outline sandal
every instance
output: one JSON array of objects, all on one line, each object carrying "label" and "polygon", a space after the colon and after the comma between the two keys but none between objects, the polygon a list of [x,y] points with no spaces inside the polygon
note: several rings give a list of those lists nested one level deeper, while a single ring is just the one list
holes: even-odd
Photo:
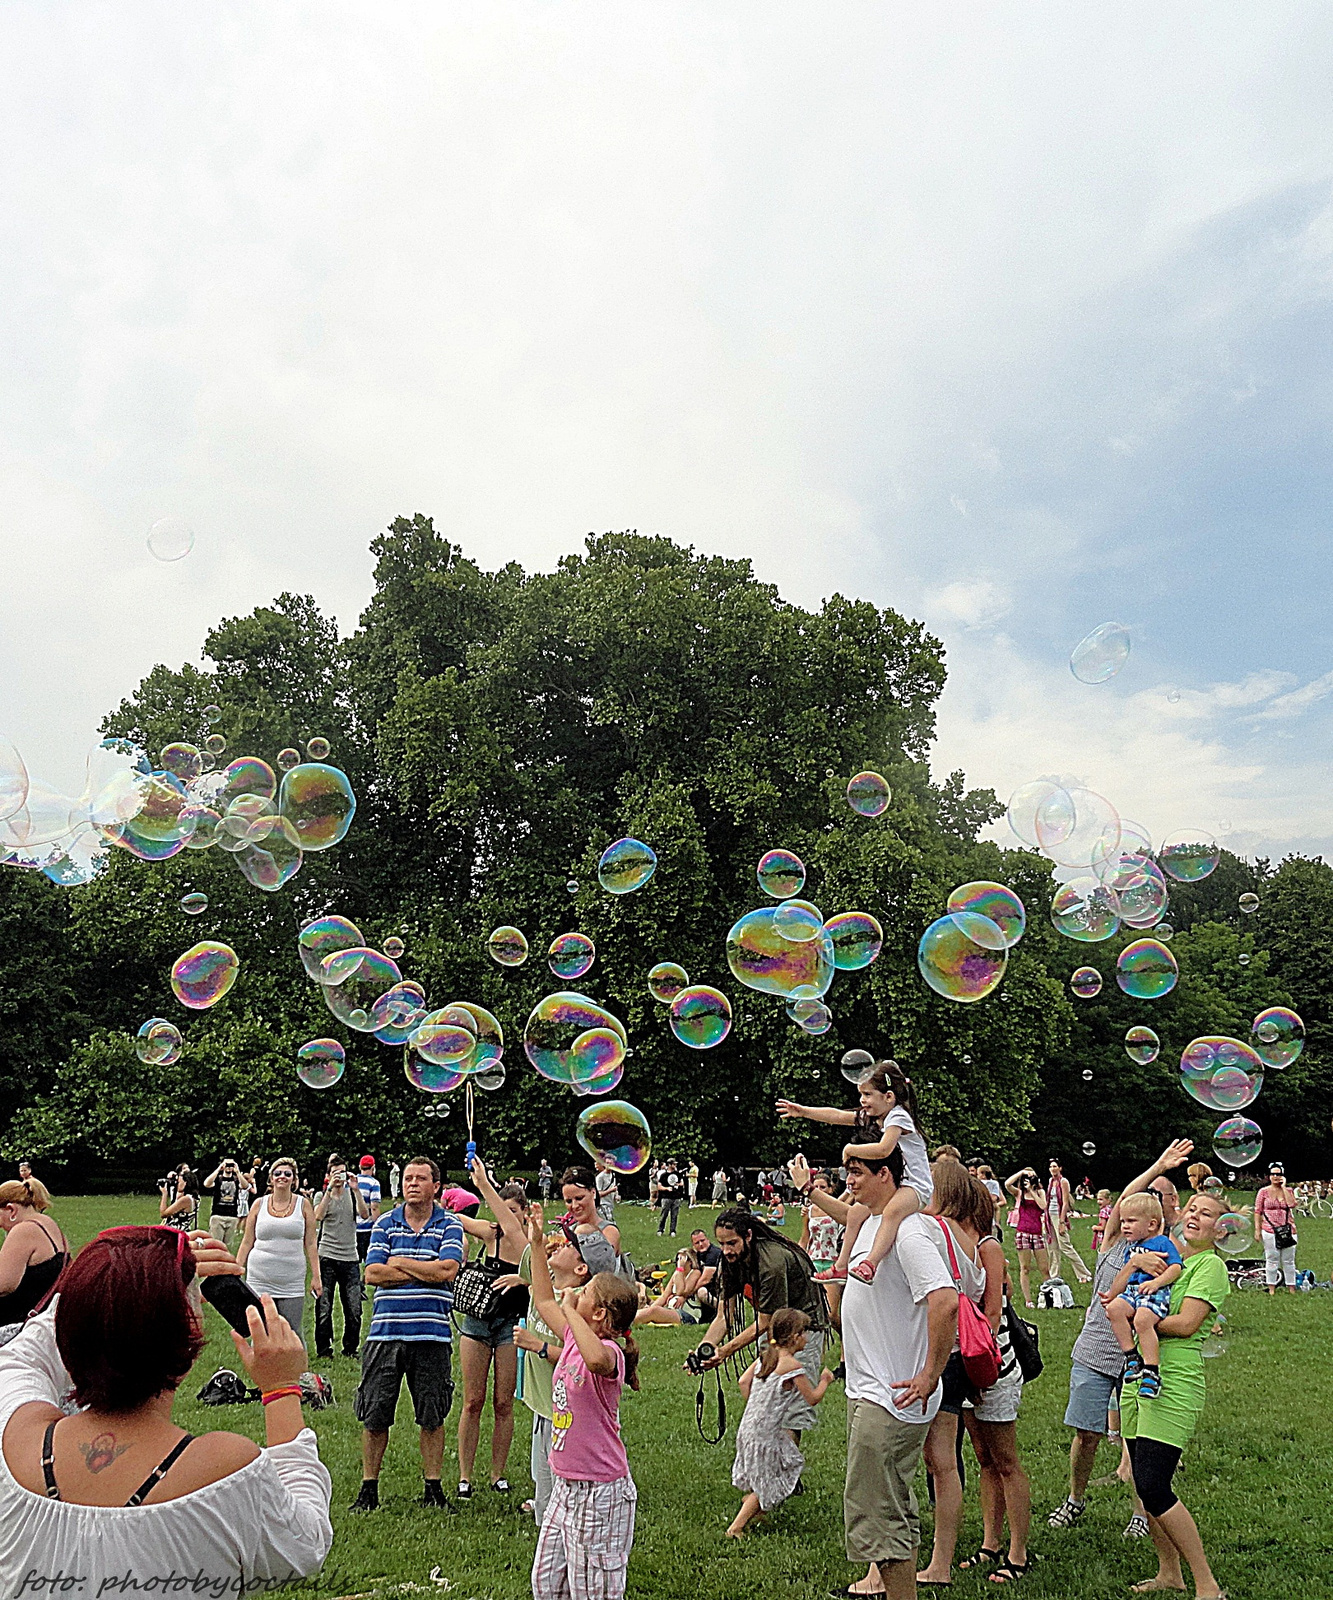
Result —
[{"label": "sandal", "polygon": [[1002,1551],[983,1546],[974,1556],[957,1564],[960,1571],[976,1570],[995,1565],[1002,1559]]},{"label": "sandal", "polygon": [[847,1273],[835,1265],[813,1274],[814,1281],[825,1283],[838,1283],[846,1281]]},{"label": "sandal", "polygon": [[990,1574],[989,1582],[996,1584],[1005,1584],[1017,1582],[1027,1575],[1033,1564],[1034,1558],[1029,1555],[1028,1559],[1020,1565],[1007,1557],[998,1564],[996,1571]]},{"label": "sandal", "polygon": [[876,1268],[868,1259],[861,1262],[851,1270],[850,1276],[867,1284],[874,1284]]}]

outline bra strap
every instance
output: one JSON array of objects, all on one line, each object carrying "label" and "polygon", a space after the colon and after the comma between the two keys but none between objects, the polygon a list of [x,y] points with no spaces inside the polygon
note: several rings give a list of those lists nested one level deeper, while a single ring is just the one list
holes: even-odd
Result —
[{"label": "bra strap", "polygon": [[41,1462],[46,1489],[46,1497],[59,1501],[60,1496],[54,1473],[53,1450],[53,1438],[56,1422],[61,1419],[56,1418],[49,1423],[44,1433]]},{"label": "bra strap", "polygon": [[[126,1502],[126,1506],[136,1507],[142,1504],[144,1500],[193,1440],[194,1435],[187,1433],[168,1454]],[[53,1480],[49,1480],[54,1488]]]}]

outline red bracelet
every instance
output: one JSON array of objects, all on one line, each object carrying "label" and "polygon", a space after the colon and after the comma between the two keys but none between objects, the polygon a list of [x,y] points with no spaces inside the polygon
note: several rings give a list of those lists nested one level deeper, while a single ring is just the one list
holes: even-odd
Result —
[{"label": "red bracelet", "polygon": [[261,1403],[266,1406],[273,1401],[290,1396],[302,1398],[302,1389],[298,1383],[261,1393]]}]

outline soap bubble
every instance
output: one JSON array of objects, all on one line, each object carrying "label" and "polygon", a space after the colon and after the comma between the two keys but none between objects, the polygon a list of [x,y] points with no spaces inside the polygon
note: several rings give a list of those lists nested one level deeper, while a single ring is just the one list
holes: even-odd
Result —
[{"label": "soap bubble", "polygon": [[723,993],[707,985],[691,985],[681,990],[671,1004],[669,1021],[672,1032],[679,1041],[693,1049],[701,1050],[711,1048],[722,1042],[730,1031],[733,1017],[730,1002]]},{"label": "soap bubble", "polygon": [[627,1052],[624,1039],[614,1028],[597,1027],[587,1030],[576,1038],[572,1050],[572,1057],[576,1064],[576,1075],[570,1086],[576,1095],[603,1095],[617,1086],[623,1075],[623,1065]]},{"label": "soap bubble", "polygon": [[1163,942],[1169,943],[1174,936],[1175,929],[1173,925],[1164,921],[1155,925],[1153,930],[1156,937]]},{"label": "soap bubble", "polygon": [[787,899],[774,909],[773,926],[780,936],[790,942],[804,943],[819,937],[823,929],[823,917],[819,909],[808,901],[797,899]]},{"label": "soap bubble", "polygon": [[1246,966],[1250,964],[1252,958],[1249,952],[1242,952],[1237,956],[1238,964],[1242,966]]},{"label": "soap bubble", "polygon": [[[150,847],[161,844],[183,843],[192,830],[185,787],[179,778],[161,769],[141,778],[136,785],[138,806],[125,820],[126,842]],[[32,788],[30,788],[29,813],[32,808]]]},{"label": "soap bubble", "polygon": [[841,1059],[840,1069],[845,1079],[854,1084],[859,1084],[875,1066],[875,1059],[870,1053],[862,1049],[853,1049],[846,1052]]},{"label": "soap bubble", "polygon": [[529,952],[528,940],[518,928],[508,925],[502,925],[493,930],[487,942],[488,953],[497,964],[506,967],[520,966],[527,960]]},{"label": "soap bubble", "polygon": [[610,845],[601,855],[598,867],[598,878],[603,889],[614,895],[623,895],[642,888],[652,877],[657,867],[657,857],[649,846],[633,838],[625,837]]},{"label": "soap bubble", "polygon": [[1206,1359],[1217,1358],[1225,1354],[1228,1348],[1225,1337],[1227,1319],[1222,1315],[1218,1315],[1209,1333],[1203,1340],[1199,1348],[1201,1357]]},{"label": "soap bubble", "polygon": [[1092,1081],[1093,1077],[1093,1072],[1089,1069],[1084,1069],[1081,1075],[1083,1081],[1088,1082]]},{"label": "soap bubble", "polygon": [[179,742],[164,746],[159,758],[160,769],[171,774],[183,784],[187,784],[200,775],[202,768],[201,752],[195,745]]},{"label": "soap bubble", "polygon": [[1210,875],[1216,867],[1220,858],[1220,850],[1213,836],[1204,829],[1187,829],[1178,832],[1163,842],[1157,857],[1159,867],[1165,874],[1181,882],[1196,882]]},{"label": "soap bubble", "polygon": [[790,1020],[800,1023],[818,1006],[822,1003],[818,990],[811,985],[800,985],[786,998],[785,1011]]},{"label": "soap bubble", "polygon": [[397,961],[403,956],[405,949],[404,941],[394,934],[383,941],[383,953],[391,959]]},{"label": "soap bubble", "polygon": [[647,981],[650,994],[660,1003],[670,1004],[689,982],[688,975],[683,967],[673,962],[660,962],[650,969]]},{"label": "soap bubble", "polygon": [[574,991],[560,991],[544,997],[530,1014],[524,1027],[523,1046],[525,1054],[538,1073],[554,1082],[570,1085],[583,1082],[605,1069],[606,1044],[600,1039],[585,1041],[585,1034],[609,1031],[617,1035],[623,1048],[628,1046],[627,1033],[619,1020],[588,997]]},{"label": "soap bubble", "polygon": [[1217,1222],[1214,1237],[1217,1248],[1227,1255],[1240,1255],[1253,1245],[1253,1219],[1241,1212],[1231,1211],[1224,1214]]},{"label": "soap bubble", "polygon": [[1044,808],[1048,808],[1048,827],[1054,828],[1056,814],[1063,814],[1067,822],[1067,831],[1072,831],[1074,816],[1073,801],[1062,786],[1049,778],[1043,778],[1023,785],[1011,794],[1007,810],[1007,819],[1012,830],[1022,843],[1033,848],[1038,846],[1037,816]]},{"label": "soap bubble", "polygon": [[178,1000],[187,1007],[198,1010],[207,1009],[223,998],[233,985],[239,970],[239,959],[231,947],[216,941],[206,940],[198,943],[178,957],[171,970],[171,984]]},{"label": "soap bubble", "polygon": [[281,814],[294,824],[304,851],[322,851],[340,842],[347,833],[356,810],[356,800],[349,781],[340,768],[316,763],[305,763],[290,769],[282,778],[279,806]]},{"label": "soap bubble", "polygon": [[326,956],[322,965],[321,993],[331,1013],[346,1025],[360,1032],[373,1033],[377,1026],[374,1014],[375,1002],[390,989],[402,982],[401,972],[394,962],[376,950],[363,946],[339,950]]},{"label": "soap bubble", "polygon": [[311,761],[315,763],[322,763],[326,761],[330,751],[330,743],[328,739],[321,736],[314,736],[307,742],[306,751]]},{"label": "soap bubble", "polygon": [[798,894],[804,885],[806,874],[803,862],[792,852],[782,849],[767,851],[758,864],[756,874],[759,885],[764,893],[775,899],[786,899]]},{"label": "soap bubble", "polygon": [[185,894],[180,901],[180,909],[188,915],[195,916],[207,910],[209,902],[208,895],[202,892],[196,891]]},{"label": "soap bubble", "polygon": [[1305,1031],[1302,1019],[1292,1009],[1282,1006],[1274,1006],[1261,1011],[1254,1019],[1251,1029],[1251,1041],[1256,1054],[1266,1065],[1276,1068],[1285,1068],[1299,1057],[1304,1047]]},{"label": "soap bubble", "polygon": [[1243,1110],[1256,1099],[1263,1085],[1264,1062],[1248,1045],[1228,1036],[1202,1036],[1190,1042],[1182,1054],[1180,1065],[1182,1087],[1201,1104],[1212,1109],[1230,1112]]},{"label": "soap bubble", "polygon": [[141,1062],[154,1065],[172,1065],[179,1059],[183,1044],[181,1032],[171,1021],[160,1018],[151,1018],[142,1025],[138,1032],[135,1044],[136,1054]]},{"label": "soap bubble", "polygon": [[1094,629],[1075,646],[1070,657],[1070,670],[1077,680],[1085,684],[1094,685],[1108,681],[1121,670],[1128,658],[1131,642],[1129,632],[1121,623],[1107,622]]},{"label": "soap bubble", "polygon": [[1014,891],[997,883],[986,881],[976,881],[960,885],[952,891],[946,904],[947,913],[965,912],[984,916],[997,925],[1004,936],[1007,947],[1011,948],[1021,940],[1025,931],[1026,915],[1022,901]]},{"label": "soap bubble", "polygon": [[854,912],[842,913],[829,919],[823,929],[832,942],[834,963],[838,970],[846,971],[860,970],[872,963],[879,955],[883,945],[883,932],[880,923],[868,913]]},{"label": "soap bubble", "polygon": [[1201,1192],[1222,1196],[1226,1193],[1221,1179],[1212,1174],[1202,1180]]},{"label": "soap bubble", "polygon": [[1160,1041],[1153,1029],[1143,1025],[1134,1025],[1127,1030],[1124,1041],[1126,1052],[1130,1059],[1138,1064],[1148,1064],[1157,1059],[1160,1047]]},{"label": "soap bubble", "polygon": [[215,733],[206,737],[204,744],[204,749],[208,755],[217,758],[226,751],[226,741],[223,735]]},{"label": "soap bubble", "polygon": [[593,963],[596,954],[594,941],[582,933],[564,933],[556,937],[548,951],[548,966],[555,976],[567,979],[577,978],[586,973]]},{"label": "soap bubble", "polygon": [[90,882],[107,867],[109,852],[108,843],[100,831],[90,826],[78,830],[62,847],[56,846],[57,854],[40,869],[55,884],[66,887],[81,886]]},{"label": "soap bubble", "polygon": [[501,1062],[489,1062],[472,1075],[471,1081],[477,1088],[487,1092],[495,1092],[504,1087],[506,1080],[506,1069]]},{"label": "soap bubble", "polygon": [[300,1047],[297,1053],[297,1076],[302,1083],[314,1090],[330,1088],[342,1078],[345,1068],[345,1049],[339,1041],[327,1037],[310,1041]]},{"label": "soap bubble", "polygon": [[1078,942],[1101,942],[1112,937],[1120,926],[1118,900],[1113,890],[1093,876],[1080,876],[1060,885],[1055,889],[1051,907],[1051,921],[1060,934]]},{"label": "soap bubble", "polygon": [[335,952],[364,947],[365,942],[360,930],[346,918],[331,915],[312,920],[300,931],[297,941],[302,961],[308,975],[316,982],[321,984],[327,981],[323,965],[326,958]]},{"label": "soap bubble", "polygon": [[1088,1000],[1098,995],[1102,987],[1102,978],[1100,972],[1095,968],[1083,966],[1074,971],[1070,979],[1070,988],[1077,997]]},{"label": "soap bubble", "polygon": [[154,521],[150,527],[146,541],[149,552],[160,562],[173,562],[188,556],[194,547],[196,533],[181,517],[167,516]]},{"label": "soap bubble", "polygon": [[571,878],[566,883],[567,892],[572,895],[577,894],[579,887],[578,880]]},{"label": "soap bubble", "polygon": [[29,778],[25,764],[16,747],[6,738],[0,735],[0,821],[6,820],[22,810],[27,798],[29,787]]},{"label": "soap bubble", "polygon": [[1154,938],[1144,938],[1127,945],[1117,959],[1116,981],[1121,989],[1132,998],[1149,1000],[1160,999],[1175,987],[1178,977],[1178,964],[1166,945]]},{"label": "soap bubble", "polygon": [[374,1028],[374,1037],[381,1043],[397,1046],[407,1043],[430,1011],[422,985],[406,980],[386,991],[373,1002],[370,1013]]},{"label": "soap bubble", "polygon": [[854,812],[864,817],[873,818],[882,815],[891,802],[892,792],[889,784],[881,775],[873,771],[862,771],[849,780],[846,792],[847,803]]},{"label": "soap bubble", "polygon": [[267,892],[275,892],[286,884],[302,867],[304,856],[296,828],[284,817],[262,817],[252,823],[245,836],[245,848],[234,854],[238,867],[252,885]]},{"label": "soap bubble", "polygon": [[223,713],[223,708],[215,703],[210,703],[203,708],[202,716],[206,724],[210,726],[214,725],[221,720]]},{"label": "soap bubble", "polygon": [[799,987],[809,984],[817,995],[827,993],[836,971],[832,938],[822,930],[820,937],[804,942],[795,942],[782,938],[775,926],[776,907],[763,907],[741,917],[728,932],[726,948],[728,964],[734,976],[746,986],[762,992],[786,997]]},{"label": "soap bubble", "polygon": [[809,1003],[810,1009],[798,1019],[799,1025],[806,1033],[817,1036],[827,1032],[831,1026],[833,1019],[831,1011],[823,1001],[816,1000]]},{"label": "soap bubble", "polygon": [[461,1006],[451,1005],[429,1013],[411,1034],[409,1042],[414,1052],[424,1061],[437,1065],[447,1065],[462,1071],[460,1064],[470,1057],[476,1044],[475,1020]]},{"label": "soap bubble", "polygon": [[1258,895],[1252,892],[1247,892],[1240,895],[1238,904],[1240,911],[1247,915],[1253,914],[1258,910],[1260,902]]},{"label": "soap bubble", "polygon": [[1262,1132],[1258,1125],[1246,1117],[1237,1115],[1227,1118],[1215,1130],[1213,1136],[1213,1150],[1219,1161],[1232,1166],[1244,1166],[1254,1161],[1262,1151]]},{"label": "soap bubble", "polygon": [[577,1143],[596,1161],[600,1159],[618,1173],[630,1175],[641,1170],[648,1161],[651,1151],[651,1134],[645,1115],[630,1103],[616,1100],[603,1102],[585,1109],[579,1116],[575,1130]]},{"label": "soap bubble", "polygon": [[1119,815],[1108,800],[1091,790],[1078,786],[1065,789],[1057,789],[1038,806],[1035,819],[1038,844],[1043,854],[1060,866],[1098,869],[1119,850],[1121,830]]},{"label": "soap bubble", "polygon": [[965,1003],[978,1001],[993,991],[1003,977],[1008,953],[1002,931],[989,919],[973,913],[958,913],[938,918],[922,935],[917,951],[918,966],[928,986],[946,998]]},{"label": "soap bubble", "polygon": [[478,1073],[501,1059],[504,1049],[503,1031],[497,1018],[485,1008],[468,1001],[460,1001],[453,1004],[472,1017],[476,1036],[476,1043],[471,1055],[460,1063],[461,1068],[467,1072]]},{"label": "soap bubble", "polygon": [[222,781],[217,798],[221,809],[225,811],[230,810],[235,801],[244,796],[250,796],[272,801],[277,791],[277,775],[269,764],[256,757],[241,757],[229,764],[220,775]]},{"label": "soap bubble", "polygon": [[1096,1153],[1096,1144],[1090,1141],[1085,1141],[1082,1146],[1082,1152],[1085,1157],[1093,1157]]},{"label": "soap bubble", "polygon": [[[404,1051],[404,1072],[408,1080],[413,1086],[429,1094],[441,1094],[454,1090],[464,1082],[466,1074],[447,1064],[427,1061],[417,1056],[409,1045]],[[448,1107],[442,1104],[438,1107],[428,1107],[438,1115],[447,1114]]]},{"label": "soap bubble", "polygon": [[291,747],[287,747],[279,751],[276,760],[277,767],[284,772],[289,771],[301,763],[301,757],[299,751]]}]

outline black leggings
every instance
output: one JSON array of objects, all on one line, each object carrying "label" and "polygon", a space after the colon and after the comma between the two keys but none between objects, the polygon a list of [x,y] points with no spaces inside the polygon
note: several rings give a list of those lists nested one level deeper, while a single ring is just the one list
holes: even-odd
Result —
[{"label": "black leggings", "polygon": [[1148,1514],[1159,1518],[1179,1502],[1171,1487],[1172,1479],[1183,1454],[1180,1448],[1147,1438],[1127,1440],[1135,1488]]}]

